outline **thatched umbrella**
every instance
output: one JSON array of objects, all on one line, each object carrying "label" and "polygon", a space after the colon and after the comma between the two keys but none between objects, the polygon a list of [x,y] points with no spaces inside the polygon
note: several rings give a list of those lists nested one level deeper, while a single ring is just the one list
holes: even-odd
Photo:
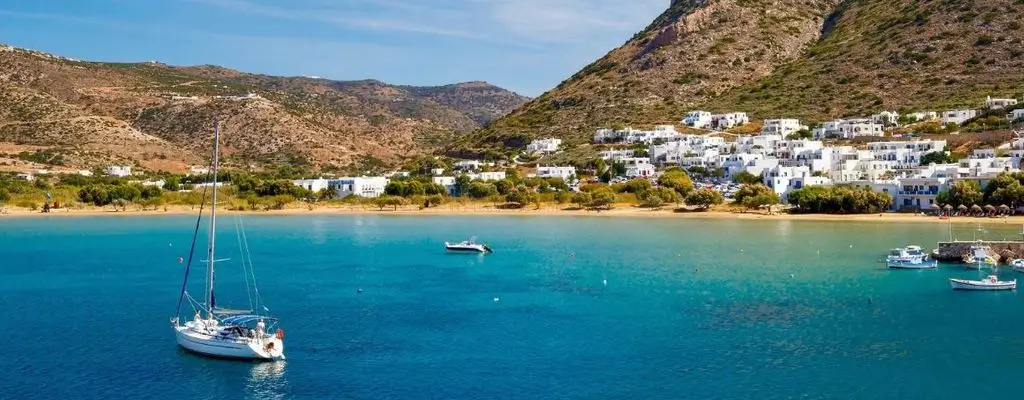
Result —
[{"label": "thatched umbrella", "polygon": [[951,211],[955,208],[952,205],[948,204],[947,203],[944,207],[944,209],[948,211]]},{"label": "thatched umbrella", "polygon": [[990,205],[986,205],[985,208],[987,211],[991,212],[996,210],[996,207],[992,205],[988,204]]},{"label": "thatched umbrella", "polygon": [[1004,204],[1003,204],[999,206],[999,209],[1003,212],[1008,212],[1010,209],[1010,207]]},{"label": "thatched umbrella", "polygon": [[957,207],[959,211],[965,211],[969,208],[966,205],[962,204]]},{"label": "thatched umbrella", "polygon": [[982,207],[976,204],[972,206],[971,209],[974,212],[980,212],[983,210]]},{"label": "thatched umbrella", "polygon": [[937,210],[941,210],[943,208],[941,204],[936,203],[932,205],[932,208]]}]

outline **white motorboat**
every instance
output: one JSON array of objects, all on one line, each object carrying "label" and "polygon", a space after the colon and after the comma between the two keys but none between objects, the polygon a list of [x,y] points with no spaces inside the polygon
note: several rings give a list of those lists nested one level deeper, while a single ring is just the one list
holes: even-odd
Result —
[{"label": "white motorboat", "polygon": [[929,269],[938,267],[937,261],[930,260],[927,254],[923,253],[921,246],[907,246],[891,250],[886,259],[887,267],[895,269]]},{"label": "white motorboat", "polygon": [[997,260],[989,254],[988,247],[980,244],[970,246],[970,253],[964,256],[963,260],[965,268],[975,270],[981,270],[987,267],[993,267],[998,264]]},{"label": "white motorboat", "polygon": [[1024,273],[1024,259],[1012,259],[1009,264],[1014,271],[1020,272]]},{"label": "white motorboat", "polygon": [[954,290],[971,290],[986,291],[1009,290],[1015,290],[1017,281],[1016,279],[1009,281],[999,281],[995,275],[989,275],[983,280],[970,280],[950,278],[950,284]]},{"label": "white motorboat", "polygon": [[[263,304],[255,284],[255,276],[252,272],[252,262],[248,255],[248,246],[239,220],[239,241],[243,257],[242,264],[245,274],[248,292],[251,283],[250,310],[229,310],[217,308],[214,292],[215,272],[215,263],[225,261],[215,259],[216,219],[217,192],[213,190],[211,195],[210,218],[208,230],[207,271],[204,298],[201,302],[192,297],[187,290],[189,273],[195,248],[197,234],[201,224],[205,195],[195,227],[192,244],[185,271],[185,278],[179,298],[177,314],[171,319],[178,345],[192,352],[212,357],[257,360],[284,360],[283,347],[284,331],[278,328],[272,333],[277,326],[278,319],[260,313],[268,310]],[[216,188],[219,153],[219,122],[214,133],[214,146],[211,173],[214,182],[212,187]],[[195,311],[192,320],[180,323],[181,304],[187,299]]]},{"label": "white motorboat", "polygon": [[468,240],[456,243],[445,242],[444,245],[446,250],[456,252],[466,252],[489,253],[494,252],[487,244],[476,243],[475,238]]}]

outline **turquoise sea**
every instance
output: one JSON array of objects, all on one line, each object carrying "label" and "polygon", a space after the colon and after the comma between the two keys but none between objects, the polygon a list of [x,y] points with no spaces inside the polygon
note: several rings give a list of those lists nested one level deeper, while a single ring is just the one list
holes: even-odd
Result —
[{"label": "turquoise sea", "polygon": [[[1019,293],[953,293],[946,278],[979,276],[951,265],[930,271],[888,271],[878,261],[889,247],[917,243],[928,249],[949,236],[946,225],[659,219],[534,217],[246,216],[244,220],[262,294],[286,331],[286,363],[256,363],[210,360],[177,349],[168,319],[173,315],[184,267],[176,259],[187,254],[194,217],[53,217],[0,219],[0,324],[3,328],[0,397],[12,399],[218,399],[241,398],[326,399],[572,399],[995,398],[1018,394],[1024,356],[1024,298]],[[219,304],[245,306],[241,269],[230,261],[218,266]],[[497,250],[486,256],[445,254],[440,243],[474,236]],[[238,257],[233,216],[222,217],[218,257]],[[1020,227],[993,224],[987,236],[1015,238]],[[970,239],[969,227],[955,234]],[[200,293],[202,278],[191,289]],[[1003,278],[1015,277],[1004,267]]]}]

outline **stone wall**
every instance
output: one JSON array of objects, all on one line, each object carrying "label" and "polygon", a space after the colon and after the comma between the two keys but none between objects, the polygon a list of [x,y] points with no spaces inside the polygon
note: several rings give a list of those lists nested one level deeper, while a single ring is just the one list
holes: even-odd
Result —
[{"label": "stone wall", "polygon": [[953,262],[961,261],[964,255],[970,253],[970,246],[980,243],[989,247],[991,255],[995,256],[998,261],[1005,263],[1014,258],[1024,257],[1024,242],[1004,241],[984,241],[980,242],[966,241],[959,241],[955,242],[939,242],[938,247],[939,252],[935,259],[940,261]]}]

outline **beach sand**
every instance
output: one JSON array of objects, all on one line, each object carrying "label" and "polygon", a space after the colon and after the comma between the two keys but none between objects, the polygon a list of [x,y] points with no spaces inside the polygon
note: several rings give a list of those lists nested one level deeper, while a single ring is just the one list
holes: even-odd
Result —
[{"label": "beach sand", "polygon": [[[777,220],[788,220],[854,222],[972,223],[1024,224],[1024,216],[1013,216],[997,218],[971,217],[955,217],[947,219],[917,214],[897,213],[842,215],[812,214],[768,214],[762,211],[717,210],[707,211],[677,211],[670,207],[654,210],[621,204],[610,210],[595,211],[581,210],[550,204],[539,208],[531,207],[515,210],[494,208],[491,204],[475,203],[453,203],[422,210],[417,206],[401,206],[396,210],[390,207],[383,210],[370,206],[332,204],[294,206],[280,210],[262,211],[238,211],[218,209],[219,214],[242,214],[288,216],[311,215],[378,215],[411,216],[544,216],[657,218],[700,219]],[[143,210],[130,208],[126,211],[114,211],[112,207],[99,208],[95,207],[55,209],[49,213],[14,207],[7,207],[0,212],[0,221],[4,218],[60,216],[147,216],[170,215],[193,215],[199,210],[190,206],[169,205],[156,210]]]}]

